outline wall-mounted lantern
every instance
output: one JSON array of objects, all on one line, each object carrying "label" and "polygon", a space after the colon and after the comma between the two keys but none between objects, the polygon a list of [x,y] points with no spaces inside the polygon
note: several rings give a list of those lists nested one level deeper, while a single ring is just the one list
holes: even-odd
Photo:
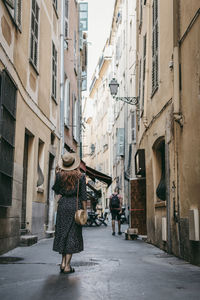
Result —
[{"label": "wall-mounted lantern", "polygon": [[111,95],[112,95],[114,99],[118,101],[119,100],[127,103],[133,105],[137,105],[138,103],[138,97],[116,97],[118,90],[119,85],[116,79],[114,78],[113,78],[110,83],[109,86]]}]

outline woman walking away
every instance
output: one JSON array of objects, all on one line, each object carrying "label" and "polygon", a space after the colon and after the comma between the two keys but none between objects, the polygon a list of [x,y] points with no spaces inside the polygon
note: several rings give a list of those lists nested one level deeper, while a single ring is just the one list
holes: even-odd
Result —
[{"label": "woman walking away", "polygon": [[55,237],[53,245],[53,250],[58,252],[62,255],[62,259],[60,267],[60,271],[66,274],[75,272],[74,268],[72,268],[70,264],[73,253],[78,253],[83,251],[83,247],[82,226],[75,223],[75,214],[77,203],[77,194],[78,196],[78,209],[82,208],[86,210],[86,203],[87,198],[86,189],[86,182],[85,175],[80,172],[80,159],[76,153],[65,153],[62,158],[58,165],[56,173],[56,180],[54,185],[52,188],[56,194],[61,195],[61,196],[58,202],[57,216],[56,221]]}]

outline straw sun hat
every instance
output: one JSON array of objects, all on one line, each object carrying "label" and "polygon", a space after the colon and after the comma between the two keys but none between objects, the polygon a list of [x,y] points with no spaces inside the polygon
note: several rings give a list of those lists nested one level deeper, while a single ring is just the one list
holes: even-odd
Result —
[{"label": "straw sun hat", "polygon": [[79,167],[80,163],[80,157],[76,154],[78,153],[72,153],[66,152],[61,158],[59,162],[58,163],[59,168],[61,168],[63,170],[70,171],[75,169]]}]

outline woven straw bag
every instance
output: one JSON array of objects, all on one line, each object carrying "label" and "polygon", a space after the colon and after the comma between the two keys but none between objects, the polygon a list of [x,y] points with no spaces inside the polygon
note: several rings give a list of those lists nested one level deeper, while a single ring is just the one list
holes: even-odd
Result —
[{"label": "woven straw bag", "polygon": [[79,186],[79,179],[78,181],[77,194],[76,209],[75,216],[75,220],[76,224],[81,225],[85,225],[87,221],[87,211],[82,209],[78,209],[78,202]]}]

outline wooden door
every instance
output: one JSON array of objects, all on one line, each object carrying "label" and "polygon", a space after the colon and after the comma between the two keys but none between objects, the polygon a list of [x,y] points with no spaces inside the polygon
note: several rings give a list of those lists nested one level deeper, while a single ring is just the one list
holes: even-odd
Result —
[{"label": "wooden door", "polygon": [[136,228],[138,232],[138,235],[145,235],[147,234],[146,223],[146,179],[144,178],[137,178],[132,180],[131,181],[131,200],[130,215],[131,219],[130,222],[131,228]]}]

